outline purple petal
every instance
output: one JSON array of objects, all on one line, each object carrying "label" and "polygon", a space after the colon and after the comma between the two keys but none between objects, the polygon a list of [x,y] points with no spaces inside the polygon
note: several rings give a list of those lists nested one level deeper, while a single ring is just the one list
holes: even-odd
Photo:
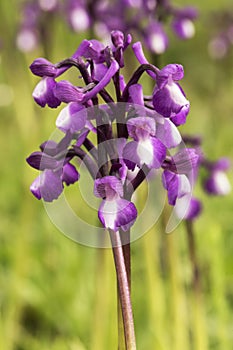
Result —
[{"label": "purple petal", "polygon": [[166,156],[166,147],[159,140],[154,137],[151,137],[147,139],[140,142],[134,141],[127,143],[123,151],[123,158],[125,163],[130,170],[134,170],[136,164],[140,167],[144,164],[150,168],[154,168],[156,169],[160,167]]},{"label": "purple petal", "polygon": [[190,105],[189,104],[184,106],[179,110],[181,111],[176,114],[172,114],[171,118],[169,119],[177,126],[185,124],[186,120],[188,114],[190,109]]},{"label": "purple petal", "polygon": [[176,35],[180,38],[186,40],[184,39],[189,39],[193,37],[195,34],[195,27],[192,20],[191,20],[187,18],[181,18],[177,17],[172,23],[172,27]]},{"label": "purple petal", "polygon": [[54,108],[58,107],[61,103],[61,101],[56,98],[54,94],[54,89],[56,85],[56,83],[53,78],[49,77],[45,77],[38,83],[34,90],[32,95],[36,103],[37,103],[42,107],[43,107],[47,104],[49,107]]},{"label": "purple petal", "polygon": [[123,188],[121,180],[120,180],[115,176],[104,176],[106,177],[96,179],[94,185],[94,194],[96,197],[105,198],[108,200],[110,200],[114,198],[119,196],[123,196]]},{"label": "purple petal", "polygon": [[[136,57],[140,64],[149,64],[149,63],[145,56],[143,52],[142,46],[140,42],[137,42],[132,45],[132,48]],[[158,75],[149,70],[147,72],[149,76],[151,76],[155,81]],[[159,68],[158,71],[159,73]]]},{"label": "purple petal", "polygon": [[31,70],[33,74],[41,77],[46,76],[51,77],[55,77],[57,72],[57,68],[49,61],[43,58],[36,58],[30,66],[30,70]]},{"label": "purple petal", "polygon": [[38,170],[53,169],[57,168],[59,164],[59,162],[52,157],[41,152],[33,152],[26,160],[30,166]]},{"label": "purple petal", "polygon": [[94,64],[94,78],[97,82],[98,81],[102,80],[108,69],[107,66],[102,63],[98,63],[100,64]]},{"label": "purple petal", "polygon": [[184,196],[177,201],[175,208],[176,215],[181,219],[192,220],[197,218],[200,214],[202,210],[202,203],[197,199],[193,197],[190,200],[189,196]]},{"label": "purple petal", "polygon": [[63,187],[61,179],[59,175],[51,170],[44,170],[36,179],[32,184],[30,188],[31,192],[39,199],[43,198],[46,202],[51,202],[55,199],[57,199],[62,192],[63,191]]},{"label": "purple petal", "polygon": [[163,88],[159,89],[155,89],[153,96],[153,105],[156,111],[157,112],[165,117],[171,117],[173,113],[177,114],[178,113],[185,107],[185,108],[189,108],[189,101],[186,99],[184,94],[182,90],[178,84],[173,82],[174,81],[169,81]]},{"label": "purple petal", "polygon": [[56,85],[54,89],[54,95],[61,101],[66,103],[73,102],[80,102],[82,99],[84,95],[83,90],[83,88],[76,87],[68,81],[64,80],[61,81],[56,83]]},{"label": "purple petal", "polygon": [[78,181],[80,176],[74,165],[70,164],[71,163],[66,163],[63,167],[62,177],[62,181],[66,183],[66,185],[69,185],[74,183]]},{"label": "purple petal", "polygon": [[178,188],[179,186],[178,177],[176,174],[166,170],[163,173],[162,178],[162,182],[164,187],[168,192],[168,201],[170,205],[175,205],[177,197],[178,197]]},{"label": "purple petal", "polygon": [[196,170],[197,169],[200,157],[198,153],[195,148],[185,148],[176,153],[172,158],[172,161],[176,168],[176,171],[181,174],[187,174]]},{"label": "purple petal", "polygon": [[168,46],[168,38],[164,30],[162,25],[158,22],[153,22],[146,28],[145,37],[145,42],[150,51],[156,54],[161,54],[165,52]]},{"label": "purple petal", "polygon": [[115,47],[123,47],[124,43],[124,33],[118,30],[115,30],[111,32],[111,38],[112,42]]},{"label": "purple petal", "polygon": [[202,210],[202,203],[197,199],[193,197],[192,197],[190,201],[188,209],[186,213],[185,218],[188,220],[192,220],[197,218],[200,214]]},{"label": "purple petal", "polygon": [[41,199],[40,186],[40,174],[33,182],[30,187],[30,190],[35,197],[40,200]]},{"label": "purple petal", "polygon": [[163,117],[163,123],[156,122],[156,137],[168,148],[172,148],[177,146],[181,143],[182,139],[180,134],[177,128],[169,119],[164,119]]},{"label": "purple petal", "polygon": [[158,86],[160,89],[164,87],[168,82],[169,78],[174,81],[178,81],[184,78],[184,70],[182,65],[178,64],[169,64],[162,68],[158,74],[157,81]]},{"label": "purple petal", "polygon": [[132,118],[127,121],[127,129],[130,137],[132,137],[135,141],[144,140],[145,140],[151,136],[155,136],[156,126],[155,121],[153,118],[147,117],[135,117],[137,118]]},{"label": "purple petal", "polygon": [[113,230],[115,232],[121,228],[125,231],[131,227],[135,221],[137,217],[137,212],[136,208],[133,203],[121,198],[116,198],[118,199],[110,201],[104,200],[102,201],[98,212],[98,216],[102,224],[105,228]]},{"label": "purple petal", "polygon": [[166,190],[167,188],[168,194],[168,200],[169,204],[174,206],[176,203],[177,198],[180,198],[190,193],[191,191],[191,187],[188,178],[184,175],[176,174],[168,170],[163,171],[162,179],[163,185]]},{"label": "purple petal", "polygon": [[73,102],[70,102],[66,107],[62,109],[58,116],[56,121],[56,125],[61,131],[65,132],[69,131],[72,133],[74,133],[84,128],[85,126],[87,116],[86,113],[86,109],[81,105],[77,103]]},{"label": "purple petal", "polygon": [[204,188],[207,193],[213,195],[226,195],[230,193],[231,191],[231,185],[226,175],[223,171],[217,170],[218,171],[213,171],[213,172],[210,177],[205,180],[204,184]]}]

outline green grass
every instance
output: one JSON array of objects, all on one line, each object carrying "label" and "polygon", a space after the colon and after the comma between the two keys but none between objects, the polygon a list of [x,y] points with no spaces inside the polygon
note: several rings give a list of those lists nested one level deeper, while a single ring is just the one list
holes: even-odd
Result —
[{"label": "green grass", "polygon": [[[18,17],[17,2],[1,2],[0,7],[2,18],[0,26],[4,46],[1,52],[0,81],[10,86],[15,94],[12,105],[0,107],[1,152],[0,189],[0,350],[104,350],[117,348],[116,291],[114,267],[111,250],[91,248],[74,243],[58,231],[46,214],[41,202],[35,200],[28,189],[36,173],[26,165],[25,158],[53,132],[57,110],[41,109],[35,105],[31,97],[32,90],[38,80],[31,75],[27,67],[35,57],[43,56],[43,47],[31,54],[24,55],[15,50],[14,37]],[[163,233],[163,220],[159,221],[145,236],[132,244],[132,296],[138,346],[138,350],[220,350],[232,348],[233,336],[232,314],[233,310],[233,238],[232,234],[233,220],[233,207],[232,194],[224,198],[210,198],[203,194],[199,185],[195,191],[203,200],[204,212],[195,224],[195,234],[199,264],[201,269],[202,294],[198,300],[191,286],[192,272],[187,247],[186,232],[182,223],[170,236]],[[194,132],[204,136],[204,150],[214,159],[224,154],[233,159],[232,134],[232,55],[218,63],[210,61],[206,49],[209,29],[201,17],[196,37],[188,42],[174,41],[163,58],[164,63],[181,62],[185,67],[184,88],[191,102],[191,112],[186,125],[180,129],[186,132]],[[51,54],[53,61],[60,60],[74,51],[82,37],[70,33],[62,23],[56,23]],[[213,2],[198,2],[203,5],[205,17]],[[228,175],[233,184],[232,168]],[[69,191],[72,203],[76,200]],[[216,0],[214,7],[220,7]]]}]

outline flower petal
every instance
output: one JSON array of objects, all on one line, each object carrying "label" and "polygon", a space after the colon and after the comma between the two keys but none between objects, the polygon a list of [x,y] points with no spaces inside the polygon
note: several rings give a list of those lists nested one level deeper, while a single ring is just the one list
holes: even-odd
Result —
[{"label": "flower petal", "polygon": [[54,89],[56,85],[56,83],[54,79],[50,77],[45,77],[37,84],[34,90],[32,95],[36,103],[43,107],[47,104],[49,107],[54,108],[58,107],[61,103],[61,101],[55,97],[54,93]]},{"label": "flower petal", "polygon": [[76,87],[68,81],[64,80],[57,82],[55,87],[54,90],[54,95],[61,101],[66,103],[73,102],[80,102],[82,99],[84,95],[83,90],[83,88],[80,88]]},{"label": "flower petal", "polygon": [[33,193],[35,197],[39,199],[43,198],[46,202],[51,202],[55,199],[57,199],[62,192],[63,191],[63,187],[61,179],[59,175],[59,173],[56,173],[51,170],[45,170],[35,179],[30,188],[31,192]]},{"label": "flower petal", "polygon": [[182,90],[178,84],[172,81],[168,82],[162,89],[156,88],[153,95],[153,105],[156,111],[157,112],[165,117],[171,117],[173,113],[177,114],[178,113],[185,107],[186,109],[189,108],[189,102],[186,98]]},{"label": "flower petal", "polygon": [[98,212],[98,216],[101,222],[105,228],[113,230],[115,232],[121,228],[125,231],[131,227],[135,221],[137,216],[137,211],[135,206],[133,203],[121,198],[116,198],[118,199],[110,201],[104,200],[102,201]]},{"label": "flower petal", "polygon": [[148,139],[150,136],[154,136],[155,135],[156,127],[155,121],[153,118],[147,117],[134,117],[136,118],[132,118],[127,121],[127,129],[130,137],[131,137],[136,141]]},{"label": "flower petal", "polygon": [[162,142],[154,137],[150,137],[148,139],[141,141],[134,141],[127,143],[123,151],[123,158],[125,163],[130,170],[134,170],[136,164],[141,167],[145,163],[150,169],[155,168],[156,169],[160,167],[166,156],[166,147],[162,143]]},{"label": "flower petal", "polygon": [[70,164],[71,163],[66,163],[63,167],[62,177],[62,181],[66,183],[66,185],[69,185],[74,183],[78,181],[80,176],[74,165]]},{"label": "flower petal", "polygon": [[105,198],[108,200],[110,200],[114,198],[119,196],[123,196],[123,186],[121,180],[120,180],[115,176],[104,176],[106,177],[96,179],[94,185],[94,195],[97,197]]},{"label": "flower petal", "polygon": [[180,134],[177,128],[171,120],[163,118],[163,123],[159,122],[156,123],[156,137],[168,148],[172,148],[177,146],[181,143],[182,139]]},{"label": "flower petal", "polygon": [[73,102],[70,102],[66,107],[62,109],[58,116],[56,121],[56,125],[61,131],[66,132],[69,130],[72,133],[76,132],[84,128],[86,123],[86,119],[87,117],[85,108],[81,105],[77,103]]}]

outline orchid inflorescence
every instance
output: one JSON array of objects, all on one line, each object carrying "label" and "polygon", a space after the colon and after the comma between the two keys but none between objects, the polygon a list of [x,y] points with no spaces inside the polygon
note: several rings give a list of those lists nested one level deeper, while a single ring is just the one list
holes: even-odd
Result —
[{"label": "orchid inflorescence", "polygon": [[17,36],[17,45],[20,50],[25,51],[30,51],[34,49],[43,38],[48,19],[52,19],[55,14],[65,19],[71,29],[76,32],[90,31],[100,38],[107,37],[110,31],[118,29],[126,33],[134,32],[139,39],[142,39],[149,50],[157,54],[161,54],[165,52],[168,46],[169,42],[168,36],[164,28],[165,22],[169,22],[173,31],[178,38],[183,39],[190,39],[195,33],[194,21],[197,16],[197,10],[191,6],[180,8],[176,7],[168,0],[148,0],[144,1],[136,0],[128,0],[112,1],[100,0],[96,1],[84,0],[69,0],[64,2],[60,0],[33,0],[24,2],[22,8],[22,17]]},{"label": "orchid inflorescence", "polygon": [[[111,43],[107,46],[96,40],[83,40],[73,56],[54,64],[44,58],[37,58],[30,66],[31,72],[42,78],[33,91],[34,100],[42,107],[57,108],[63,101],[66,105],[60,112],[56,121],[57,128],[65,134],[59,142],[49,140],[40,146],[40,151],[34,152],[26,159],[30,165],[41,172],[29,188],[36,198],[51,202],[59,197],[65,186],[76,183],[80,176],[73,158],[78,158],[88,169],[94,181],[94,194],[102,199],[99,209],[98,216],[104,227],[116,231],[120,229],[127,231],[137,218],[137,210],[131,199],[133,193],[153,169],[160,169],[162,173],[162,183],[168,194],[168,200],[171,205],[175,206],[179,199],[191,195],[192,179],[198,166],[200,157],[198,149],[182,147],[182,138],[178,129],[179,125],[184,124],[189,111],[190,104],[178,82],[184,77],[183,67],[178,64],[170,64],[160,69],[148,62],[145,56],[140,42],[133,43],[130,35],[125,36],[121,31],[112,31],[111,36]],[[125,66],[124,53],[131,48],[140,65],[126,83],[121,69]],[[61,75],[72,67],[79,69],[78,77],[85,83],[77,87],[67,80],[57,80]],[[144,96],[142,86],[138,81],[144,73],[150,76],[154,86],[151,96]],[[94,134],[96,142],[92,141]],[[188,213],[192,212],[191,206]]]}]

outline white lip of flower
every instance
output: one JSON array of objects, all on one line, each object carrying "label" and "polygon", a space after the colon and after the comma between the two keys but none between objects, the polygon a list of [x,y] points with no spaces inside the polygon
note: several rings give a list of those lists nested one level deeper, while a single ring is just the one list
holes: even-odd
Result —
[{"label": "white lip of flower", "polygon": [[153,51],[158,54],[162,54],[166,50],[166,46],[163,35],[162,35],[158,33],[152,33],[150,36],[150,44],[152,51]]},{"label": "white lip of flower", "polygon": [[89,23],[89,19],[87,14],[85,10],[80,7],[73,10],[70,15],[70,20],[74,30],[80,31],[85,30],[88,28]]},{"label": "white lip of flower", "polygon": [[107,228],[114,229],[115,225],[115,222],[117,218],[118,208],[117,203],[114,201],[106,201],[104,206],[103,208],[105,223],[105,225]]},{"label": "white lip of flower", "polygon": [[42,96],[46,91],[47,87],[46,80],[44,79],[42,79],[37,85],[34,90],[33,93],[33,97],[38,98]]},{"label": "white lip of flower", "polygon": [[166,84],[166,89],[168,89],[170,96],[171,99],[177,104],[181,106],[188,105],[189,103],[189,102],[185,97],[181,91],[178,85],[170,78],[169,79],[167,86]]},{"label": "white lip of flower", "polygon": [[231,186],[229,181],[225,173],[221,171],[216,171],[214,175],[214,183],[219,194],[222,195],[227,195],[231,190]]},{"label": "white lip of flower", "polygon": [[67,107],[63,108],[59,114],[56,121],[56,125],[59,129],[60,127],[64,128],[68,126],[69,126],[70,122],[70,118],[69,107],[68,105]]},{"label": "white lip of flower", "polygon": [[182,22],[182,29],[183,33],[186,38],[192,38],[195,34],[195,27],[192,21],[188,19],[184,19]]},{"label": "white lip of flower", "polygon": [[150,139],[146,139],[148,140],[143,140],[138,142],[137,151],[138,156],[141,161],[141,165],[144,163],[149,166],[150,166],[153,160],[153,145],[151,144]]}]

